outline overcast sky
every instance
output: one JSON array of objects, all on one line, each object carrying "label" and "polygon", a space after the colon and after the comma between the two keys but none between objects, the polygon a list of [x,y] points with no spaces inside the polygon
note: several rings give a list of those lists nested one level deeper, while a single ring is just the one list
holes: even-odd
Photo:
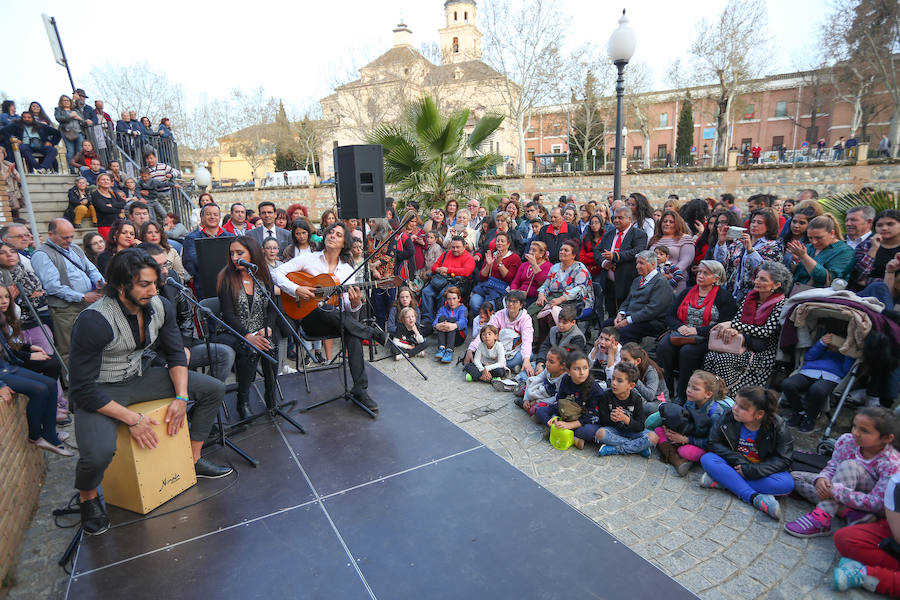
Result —
[{"label": "overcast sky", "polygon": [[[15,99],[37,99],[47,108],[55,107],[59,94],[71,92],[64,68],[55,64],[40,16],[42,12],[56,18],[75,82],[91,95],[88,76],[91,66],[107,62],[126,65],[146,61],[184,87],[188,99],[200,93],[224,97],[230,88],[263,86],[270,95],[284,99],[286,105],[300,109],[329,93],[335,72],[346,73],[346,65],[367,48],[374,57],[392,45],[392,31],[401,17],[413,31],[414,45],[439,40],[437,30],[444,25],[443,0],[354,0],[235,3],[196,0],[139,2],[124,0],[99,6],[92,3],[4,0],[0,9],[0,22],[4,22],[4,47],[10,50],[0,78],[0,90]],[[725,4],[725,0],[689,3],[666,0],[615,1],[553,0],[574,16],[570,26],[572,47],[588,42],[604,46],[624,6],[638,37],[636,57],[652,65],[658,88],[665,87],[665,68],[673,58],[687,54],[698,18],[715,16]],[[766,0],[772,44],[768,75],[807,66],[821,20],[829,8],[826,0],[796,1]],[[687,8],[701,5],[706,12]]]}]

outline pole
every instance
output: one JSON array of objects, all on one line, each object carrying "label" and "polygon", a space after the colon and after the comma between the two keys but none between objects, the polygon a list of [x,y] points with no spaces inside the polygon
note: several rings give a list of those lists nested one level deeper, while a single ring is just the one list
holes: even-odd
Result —
[{"label": "pole", "polygon": [[622,134],[623,108],[624,82],[624,70],[628,61],[620,60],[614,63],[618,72],[616,87],[617,104],[616,113],[616,139],[614,157],[614,201],[619,199],[621,195],[621,174]]},{"label": "pole", "polygon": [[39,233],[31,201],[27,180],[27,176],[19,149],[20,140],[11,137],[10,142],[12,147],[16,168],[20,175],[20,184],[26,209],[29,219],[33,235],[38,239]]},{"label": "pole", "polygon": [[71,88],[74,93],[75,87],[74,82],[61,40],[55,18],[51,16],[50,20],[53,26],[59,46],[60,50],[70,83]]}]

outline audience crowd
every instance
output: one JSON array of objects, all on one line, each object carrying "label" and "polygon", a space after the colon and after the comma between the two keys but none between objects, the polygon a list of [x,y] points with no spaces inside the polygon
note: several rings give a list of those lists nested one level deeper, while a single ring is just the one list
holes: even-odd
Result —
[{"label": "audience crowd", "polygon": [[[464,206],[454,199],[425,213],[411,200],[404,209],[416,213],[371,262],[372,279],[400,278],[402,285],[373,291],[370,308],[375,322],[391,336],[395,360],[430,357],[444,364],[461,363],[464,381],[492,385],[545,427],[549,441],[558,448],[595,446],[599,456],[655,454],[682,477],[696,464],[703,471],[700,486],[727,490],[776,520],[782,515],[778,496],[794,493],[814,504],[809,513],[783,525],[787,534],[803,537],[828,535],[844,520],[834,542],[846,558],[834,572],[835,585],[900,595],[900,537],[894,497],[900,469],[898,422],[891,410],[900,391],[900,325],[892,307],[900,298],[900,211],[858,206],[848,211],[843,227],[818,204],[816,191],[806,189],[787,202],[766,193],[749,197],[743,212],[730,194],[682,203],[673,195],[657,211],[641,193],[597,203],[564,196],[548,207],[537,193],[529,202],[512,193],[493,211],[472,199]],[[29,395],[29,439],[48,451],[71,454],[56,426],[71,420],[61,384],[75,316],[100,297],[106,266],[119,251],[142,245],[176,281],[191,284],[198,297],[219,296],[233,274],[224,269],[217,290],[202,289],[197,239],[237,236],[249,259],[272,269],[318,249],[337,226],[355,264],[374,251],[401,223],[393,199],[384,218],[340,221],[334,211],[324,211],[318,229],[300,204],[281,211],[273,204],[219,206],[208,192],[201,195],[191,223],[182,223],[160,203],[179,173],[150,152],[138,181],[124,174],[117,163],[106,164],[91,143],[73,134],[99,120],[79,89],[72,100],[64,96],[54,114],[80,176],[70,191],[66,214],[51,223],[45,243],[37,243],[26,225],[16,223],[0,229],[0,338],[11,373],[0,375],[0,398],[13,391]],[[880,314],[892,336],[873,330],[861,345],[879,348],[862,385],[851,432],[839,437],[826,467],[817,474],[793,470],[793,435],[822,429],[827,400],[859,357],[841,353],[848,333],[821,327],[804,357],[783,356],[785,319],[801,293],[846,294]],[[315,363],[334,357],[331,340],[309,342],[296,349],[276,323],[257,319],[253,302],[245,324],[239,306],[222,307],[231,324],[261,350],[276,355],[283,373],[287,357]],[[234,339],[215,340],[232,351],[210,368],[223,380],[234,365],[239,383],[239,414],[247,414],[247,389],[255,374],[257,357]],[[178,306],[179,322],[192,367],[208,363],[187,305],[163,284],[160,292]],[[9,126],[29,127],[43,148],[55,131],[33,107]],[[119,123],[140,145],[148,126],[124,112]],[[73,244],[76,230],[86,218],[98,224],[98,231]],[[268,403],[276,370],[264,369]],[[281,290],[267,271],[261,281],[277,295]]]}]

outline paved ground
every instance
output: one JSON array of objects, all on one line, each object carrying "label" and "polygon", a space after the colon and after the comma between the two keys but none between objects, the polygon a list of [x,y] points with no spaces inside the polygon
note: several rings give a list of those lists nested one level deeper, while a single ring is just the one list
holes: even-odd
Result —
[{"label": "paved ground", "polygon": [[[595,449],[556,451],[542,438],[542,429],[512,403],[513,395],[497,392],[483,383],[464,383],[460,367],[439,365],[430,359],[417,358],[414,362],[430,377],[427,383],[405,362],[381,361],[376,366],[530,477],[610,531],[613,535],[704,599],[778,599],[867,598],[876,596],[864,593],[837,594],[831,590],[831,571],[838,558],[830,537],[802,540],[786,535],[779,524],[723,491],[698,488],[700,468],[696,466],[687,478],[678,478],[672,469],[656,460],[637,457],[597,457]],[[50,458],[48,472],[37,513],[24,543],[15,576],[16,585],[8,592],[11,599],[62,598],[68,577],[56,564],[73,531],[55,527],[49,511],[64,504],[73,492],[71,485],[75,459]],[[810,506],[792,499],[783,503],[788,520],[808,511]]]}]

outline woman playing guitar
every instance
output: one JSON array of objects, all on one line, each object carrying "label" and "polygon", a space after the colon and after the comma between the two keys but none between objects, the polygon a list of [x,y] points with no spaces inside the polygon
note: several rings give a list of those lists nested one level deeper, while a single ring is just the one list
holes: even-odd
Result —
[{"label": "woman playing guitar", "polygon": [[[344,312],[327,305],[318,306],[300,321],[303,330],[311,336],[340,336],[343,328],[348,354],[350,371],[353,383],[351,394],[372,412],[379,410],[377,404],[367,393],[368,384],[363,355],[362,340],[373,338],[381,344],[385,344],[385,333],[364,325],[352,315],[361,308],[361,293],[358,287],[352,286],[348,291],[341,294],[344,307]],[[352,271],[350,252],[352,238],[346,226],[339,221],[325,228],[323,232],[324,250],[317,252],[307,253],[296,256],[276,269],[273,273],[276,285],[285,293],[302,301],[315,300],[316,287],[297,285],[288,278],[288,274],[299,271],[311,276],[330,274],[342,284],[352,284],[356,281],[345,281]]]}]

